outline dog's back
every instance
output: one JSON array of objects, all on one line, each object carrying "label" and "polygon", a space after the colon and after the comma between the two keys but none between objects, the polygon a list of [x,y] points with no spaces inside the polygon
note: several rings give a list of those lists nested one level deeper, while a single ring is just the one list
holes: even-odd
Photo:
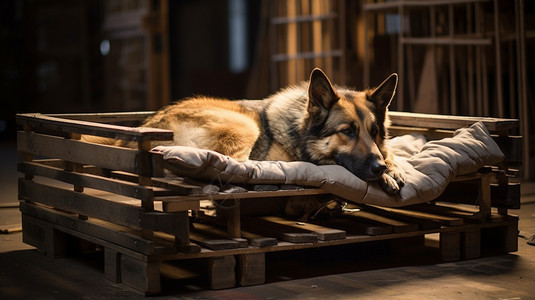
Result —
[{"label": "dog's back", "polygon": [[166,107],[147,119],[141,126],[166,129],[174,131],[174,140],[168,144],[194,147],[212,150],[232,157],[241,161],[247,160],[254,145],[260,133],[260,117],[258,113],[245,108],[234,101],[204,97],[187,99]]}]

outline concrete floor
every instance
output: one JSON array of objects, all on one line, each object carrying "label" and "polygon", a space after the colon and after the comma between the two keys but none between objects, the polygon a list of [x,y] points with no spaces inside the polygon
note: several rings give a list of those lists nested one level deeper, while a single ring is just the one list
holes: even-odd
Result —
[{"label": "concrete floor", "polygon": [[[398,258],[376,252],[377,247],[351,246],[294,253],[275,253],[266,256],[267,284],[216,291],[206,290],[199,278],[179,280],[164,277],[162,281],[164,295],[156,298],[170,299],[393,299],[535,299],[535,247],[527,244],[526,239],[535,233],[535,182],[527,182],[522,184],[522,209],[510,212],[520,216],[519,252],[502,255],[485,255],[481,258],[450,263],[439,263],[431,256]],[[0,299],[142,299],[146,297],[123,285],[112,283],[104,279],[102,254],[97,254],[53,259],[39,254],[33,247],[22,243],[22,233],[0,235]],[[0,142],[0,204],[17,202],[17,187],[16,154],[14,142]],[[20,214],[17,208],[2,207],[0,211],[0,226],[20,223]]]}]

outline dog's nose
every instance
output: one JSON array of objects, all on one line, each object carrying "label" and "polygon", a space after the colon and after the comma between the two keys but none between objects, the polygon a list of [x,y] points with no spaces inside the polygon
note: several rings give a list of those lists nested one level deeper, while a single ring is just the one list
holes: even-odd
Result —
[{"label": "dog's nose", "polygon": [[379,176],[383,174],[386,170],[387,169],[385,164],[375,161],[371,164],[371,171],[373,175],[378,177]]}]

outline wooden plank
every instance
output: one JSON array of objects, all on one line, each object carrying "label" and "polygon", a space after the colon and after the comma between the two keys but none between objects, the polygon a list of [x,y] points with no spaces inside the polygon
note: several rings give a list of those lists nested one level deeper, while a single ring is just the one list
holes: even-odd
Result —
[{"label": "wooden plank", "polygon": [[[173,243],[168,243],[160,241],[157,242],[144,239],[138,236],[135,232],[119,226],[109,223],[100,222],[91,218],[87,220],[80,220],[76,214],[70,214],[56,210],[33,204],[21,202],[21,210],[24,215],[34,217],[48,222],[57,226],[63,227],[87,235],[103,240],[118,246],[109,248],[126,253],[125,249],[129,249],[132,253],[139,253],[147,255],[156,254],[171,254],[177,252]],[[27,231],[26,226],[23,231]]]},{"label": "wooden plank", "polygon": [[383,207],[359,204],[365,210],[384,217],[395,220],[403,222],[409,224],[417,224],[420,230],[426,230],[439,228],[442,226],[440,222],[438,222],[425,218],[413,216],[405,215],[407,214],[402,214],[391,211],[387,208]]},{"label": "wooden plank", "polygon": [[242,228],[247,231],[269,237],[273,237],[279,240],[285,241],[293,243],[313,243],[317,242],[318,238],[316,234],[310,232],[310,231],[286,225],[268,221],[261,218],[249,217],[242,217]]},{"label": "wooden plank", "polygon": [[194,242],[202,246],[211,250],[222,250],[240,248],[246,248],[248,245],[247,240],[239,238],[234,238],[230,237],[228,233],[220,228],[206,224],[196,223],[195,222],[194,227],[191,231],[190,235],[190,239]]},{"label": "wooden plank", "polygon": [[140,222],[140,215],[145,211],[140,207],[112,201],[58,187],[49,186],[21,178],[19,180],[19,198],[29,201],[41,203],[59,209],[70,212],[89,216],[136,229],[142,229]]},{"label": "wooden plank", "polygon": [[99,176],[66,171],[53,167],[46,166],[41,164],[30,162],[22,162],[18,164],[18,171],[23,173],[51,178],[57,180],[71,184],[105,191],[139,199],[152,200],[153,196],[153,189],[128,182]]},{"label": "wooden plank", "polygon": [[195,199],[200,200],[210,200],[247,199],[252,199],[265,200],[266,197],[283,197],[294,196],[317,195],[328,194],[328,192],[322,189],[314,188],[304,188],[297,190],[288,190],[266,191],[249,191],[242,193],[229,193],[221,192],[213,194],[190,195],[186,196],[178,195],[173,197],[173,199],[170,198],[165,200],[167,202],[189,200]]},{"label": "wooden plank", "polygon": [[464,221],[460,218],[449,217],[431,213],[419,211],[414,211],[406,208],[402,209],[398,208],[383,208],[386,210],[397,214],[423,219],[421,218],[431,220],[445,226],[449,226],[462,225]]},{"label": "wooden plank", "polygon": [[391,226],[384,224],[375,223],[371,223],[364,219],[349,214],[342,215],[327,219],[314,221],[315,223],[332,228],[334,228],[345,231],[349,235],[364,235],[375,236],[382,235],[391,234],[393,230]]},{"label": "wooden plank", "polygon": [[518,128],[519,120],[517,119],[509,119],[485,117],[478,117],[458,116],[431,114],[413,113],[394,111],[389,111],[389,115],[393,125],[400,126],[407,126],[424,128],[445,129],[455,130],[464,127],[468,127],[475,123],[480,121],[484,123],[488,129],[492,132],[504,131],[512,129]]},{"label": "wooden plank", "polygon": [[259,218],[267,221],[285,225],[288,226],[308,231],[317,235],[319,240],[326,241],[341,239],[345,239],[346,235],[346,232],[342,230],[330,228],[323,226],[315,224],[302,222],[298,222],[294,220],[285,219],[280,217],[272,216],[268,216]]},{"label": "wooden plank", "polygon": [[443,205],[439,203],[435,204],[421,204],[410,206],[410,209],[415,211],[426,212],[435,214],[447,217],[456,218],[460,218],[468,222],[474,222],[479,223],[486,222],[486,218],[478,218],[475,216],[479,210],[475,209],[462,209],[459,207]]},{"label": "wooden plank", "polygon": [[[256,247],[269,247],[277,245],[278,242],[276,238],[263,236],[258,234],[252,233],[241,229],[241,237],[247,240],[250,245]],[[205,222],[216,225],[221,227],[226,225],[226,221],[221,217],[214,217],[206,215],[202,210],[197,212],[197,217],[201,219]]]},{"label": "wooden plank", "polygon": [[198,211],[200,208],[200,200],[194,198],[192,199],[184,199],[178,196],[167,196],[165,197],[155,197],[154,200],[157,201],[162,201],[163,207],[163,211],[168,212],[178,212],[192,210]]},{"label": "wooden plank", "polygon": [[140,122],[153,115],[157,112],[154,111],[141,111],[137,112],[121,112],[99,113],[75,113],[53,114],[46,114],[46,116],[51,117],[81,121],[112,124],[114,123],[135,122]]},{"label": "wooden plank", "polygon": [[143,158],[141,152],[136,150],[105,145],[94,144],[63,138],[33,133],[19,131],[17,137],[17,150],[40,156],[62,159],[66,161],[98,166],[104,168],[115,170],[120,170],[138,174],[146,170],[142,169]]},{"label": "wooden plank", "polygon": [[350,215],[364,220],[368,220],[372,224],[384,224],[392,227],[394,233],[415,231],[419,229],[418,224],[414,223],[410,223],[397,220],[398,219],[388,217],[381,214],[373,212],[372,210],[368,211],[363,206],[359,211],[351,212]]},{"label": "wooden plank", "polygon": [[262,248],[265,247],[271,247],[277,245],[278,242],[276,238],[268,237],[266,237],[256,234],[245,231],[242,230],[242,238],[247,239],[249,244],[249,245]]},{"label": "wooden plank", "polygon": [[86,134],[130,141],[153,140],[173,140],[173,132],[168,130],[152,128],[130,127],[106,124],[55,117],[45,115],[36,113],[30,113],[28,114],[17,114],[16,118],[19,125],[26,125],[32,128],[39,128],[46,129],[58,132]]}]

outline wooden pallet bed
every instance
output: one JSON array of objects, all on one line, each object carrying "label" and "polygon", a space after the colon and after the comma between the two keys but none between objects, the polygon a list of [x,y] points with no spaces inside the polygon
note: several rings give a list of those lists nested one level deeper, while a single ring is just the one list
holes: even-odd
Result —
[{"label": "wooden pallet bed", "polygon": [[[151,141],[172,140],[171,131],[134,127],[153,112],[132,113],[72,114],[53,115],[35,114],[17,114],[18,134],[18,149],[21,159],[17,168],[23,175],[19,180],[19,196],[23,222],[23,240],[49,256],[64,256],[74,238],[87,242],[104,252],[105,277],[114,282],[120,282],[146,294],[159,294],[161,290],[160,275],[163,263],[181,260],[196,261],[206,274],[208,287],[216,289],[261,284],[265,281],[265,253],[386,240],[423,246],[425,237],[434,234],[439,235],[438,246],[441,259],[448,261],[480,257],[482,247],[491,247],[503,252],[517,251],[518,219],[508,213],[508,209],[519,209],[520,198],[519,185],[510,183],[508,178],[515,175],[520,161],[520,137],[514,135],[518,126],[518,120],[431,115],[391,112],[393,135],[417,132],[433,139],[451,136],[453,130],[483,121],[506,156],[504,162],[455,179],[437,202],[394,208],[360,204],[352,204],[334,216],[305,222],[285,217],[281,214],[244,214],[240,206],[262,199],[262,203],[280,203],[289,197],[328,195],[327,191],[318,188],[296,187],[272,191],[245,191],[235,194],[225,192],[207,193],[205,183],[189,179],[165,176],[161,155],[151,152]],[[81,140],[81,135],[93,135],[137,142],[138,149],[125,148],[88,143]],[[473,206],[460,206],[455,203],[467,203]]]}]

